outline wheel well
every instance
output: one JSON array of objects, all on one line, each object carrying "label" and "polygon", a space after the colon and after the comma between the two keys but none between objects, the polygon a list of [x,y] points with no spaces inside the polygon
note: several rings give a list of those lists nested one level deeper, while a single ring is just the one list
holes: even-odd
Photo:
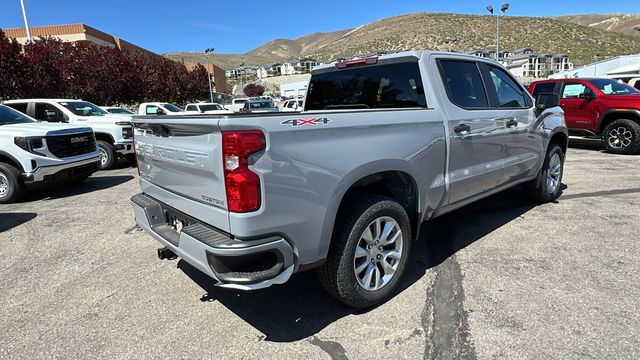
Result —
[{"label": "wheel well", "polygon": [[95,133],[95,137],[97,141],[98,140],[104,141],[112,145],[113,145],[115,141],[111,135],[106,133]]},{"label": "wheel well", "polygon": [[604,131],[605,127],[615,120],[621,119],[625,119],[634,121],[640,125],[640,115],[636,113],[632,112],[611,112],[607,114],[601,121],[600,126],[600,132]]},{"label": "wheel well", "polygon": [[549,144],[556,144],[560,146],[564,154],[566,154],[568,145],[568,137],[563,133],[555,133],[551,138],[549,142]]},{"label": "wheel well", "polygon": [[24,171],[20,163],[9,157],[4,155],[0,154],[0,163],[3,163],[8,164],[13,166],[21,171]]},{"label": "wheel well", "polygon": [[369,175],[359,180],[352,185],[343,196],[339,208],[339,212],[344,205],[348,202],[350,198],[356,194],[369,193],[373,193],[389,197],[398,202],[406,211],[410,219],[413,236],[417,234],[419,224],[418,201],[418,191],[417,186],[413,178],[407,173],[399,171],[387,171]]}]

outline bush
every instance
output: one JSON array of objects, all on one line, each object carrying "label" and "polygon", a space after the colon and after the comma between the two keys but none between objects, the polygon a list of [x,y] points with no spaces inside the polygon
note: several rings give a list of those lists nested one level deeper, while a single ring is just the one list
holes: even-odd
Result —
[{"label": "bush", "polygon": [[148,52],[138,51],[122,51],[116,48],[82,43],[70,43],[51,38],[38,39],[23,46],[5,36],[4,32],[0,28],[0,98],[5,99],[34,97],[51,98],[80,98],[100,105],[123,104],[131,104],[146,101],[166,101],[176,103],[184,103],[203,98],[203,94],[208,94],[207,70],[199,64],[192,72],[188,72],[184,65]]},{"label": "bush", "polygon": [[243,91],[245,95],[249,97],[254,97],[261,96],[265,93],[265,89],[262,85],[252,84],[248,84],[248,85],[244,87]]}]

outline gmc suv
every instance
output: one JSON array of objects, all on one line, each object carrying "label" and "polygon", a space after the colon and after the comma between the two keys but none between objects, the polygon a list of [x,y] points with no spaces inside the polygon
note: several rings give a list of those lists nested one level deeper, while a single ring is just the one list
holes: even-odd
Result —
[{"label": "gmc suv", "polygon": [[131,198],[137,224],[164,246],[157,252],[162,259],[178,256],[217,281],[218,286],[249,290],[285,283],[293,273],[316,267],[323,286],[337,298],[354,307],[367,307],[382,302],[392,294],[402,276],[422,222],[521,183],[536,202],[549,202],[559,197],[568,135],[556,94],[539,94],[536,102],[502,65],[478,57],[447,53],[415,51],[375,57],[359,58],[314,68],[302,113],[134,117],[134,137],[142,193]]},{"label": "gmc suv", "polygon": [[66,124],[53,124],[41,123],[7,106],[0,105],[0,204],[19,201],[28,189],[33,189],[48,184],[65,181],[81,181],[85,179],[98,169],[99,163],[99,154],[92,128],[74,126]]},{"label": "gmc suv", "polygon": [[607,78],[568,78],[564,79],[545,80],[533,82],[528,90],[535,96],[540,93],[547,93],[552,92],[560,94],[560,104],[565,113],[565,119],[571,135],[601,138],[605,147],[608,152],[619,154],[640,154],[640,91],[629,85]]}]

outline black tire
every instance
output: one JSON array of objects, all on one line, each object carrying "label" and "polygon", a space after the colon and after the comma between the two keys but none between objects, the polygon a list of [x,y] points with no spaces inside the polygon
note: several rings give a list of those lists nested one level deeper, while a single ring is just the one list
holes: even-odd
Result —
[{"label": "black tire", "polygon": [[[331,246],[326,261],[318,270],[319,279],[324,288],[333,296],[348,305],[357,308],[367,308],[382,303],[392,296],[403,274],[410,253],[411,239],[411,230],[409,218],[404,208],[390,198],[374,194],[360,194],[349,198],[346,206],[339,212],[334,229]],[[402,246],[400,259],[396,263],[397,267],[392,277],[378,290],[367,290],[357,282],[355,266],[355,252],[364,232],[371,223],[380,217],[387,217],[393,219],[397,224],[401,232]],[[363,261],[368,263],[368,256]],[[375,265],[381,275],[379,266]]]},{"label": "black tire", "polygon": [[618,154],[640,154],[640,124],[631,120],[625,119],[617,119],[605,126],[602,133],[602,141],[607,152]]},{"label": "black tire", "polygon": [[[116,162],[116,155],[115,148],[110,144],[102,140],[98,140],[97,143],[101,151],[101,159],[99,163],[99,170],[107,170],[112,168]],[[106,158],[103,161],[103,155]]]},{"label": "black tire", "polygon": [[[547,203],[555,200],[562,194],[562,178],[564,171],[564,166],[565,156],[561,148],[556,144],[550,144],[545,157],[543,165],[537,177],[533,180],[525,184],[525,190],[532,200],[538,203]],[[557,185],[555,186],[553,191],[551,191],[547,183],[547,179],[551,174],[550,167],[552,159],[557,155],[559,157],[560,163],[560,170],[559,175],[555,177],[557,180]]]},{"label": "black tire", "polygon": [[13,166],[5,163],[0,163],[0,204],[16,202],[22,199],[26,193],[26,189],[19,170]]}]

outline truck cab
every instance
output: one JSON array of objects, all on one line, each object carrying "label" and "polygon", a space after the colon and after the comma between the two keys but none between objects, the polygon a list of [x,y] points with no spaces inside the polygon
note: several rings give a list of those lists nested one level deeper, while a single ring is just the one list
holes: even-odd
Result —
[{"label": "truck cab", "polygon": [[66,123],[89,127],[93,129],[101,153],[100,169],[104,170],[112,168],[120,157],[125,157],[130,159],[133,155],[133,146],[131,120],[132,116],[124,114],[112,114],[89,102],[77,99],[23,99],[5,101],[5,104],[40,121],[47,122],[57,122]]}]

